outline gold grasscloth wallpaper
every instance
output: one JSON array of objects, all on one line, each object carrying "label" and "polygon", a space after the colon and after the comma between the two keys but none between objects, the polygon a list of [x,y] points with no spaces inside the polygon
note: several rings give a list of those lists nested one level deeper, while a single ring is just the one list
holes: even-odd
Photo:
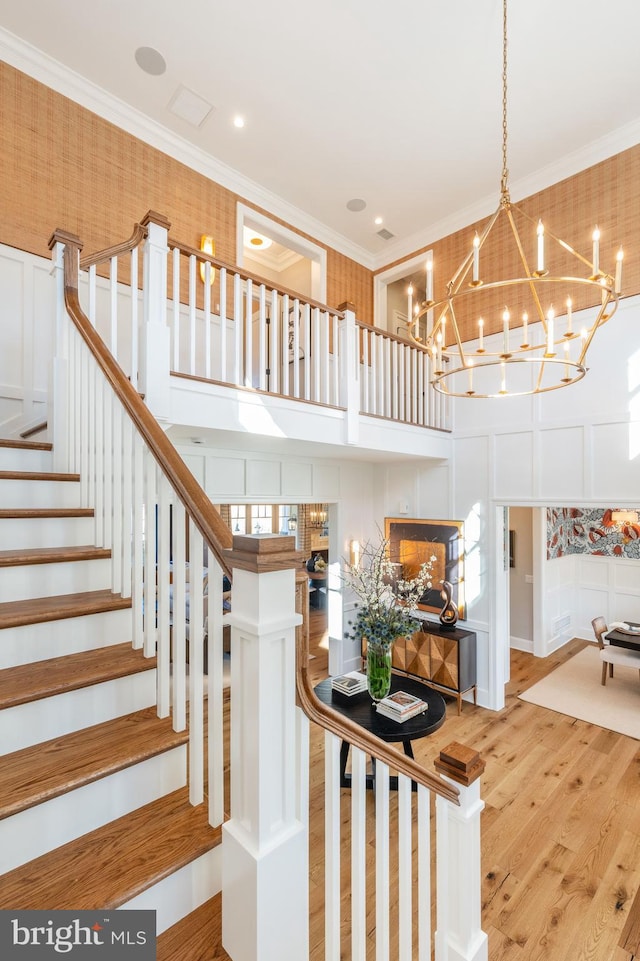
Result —
[{"label": "gold grasscloth wallpaper", "polygon": [[[600,267],[614,274],[616,253],[621,244],[624,250],[624,261],[622,295],[626,297],[640,292],[640,240],[638,232],[640,213],[640,144],[583,171],[528,198],[522,199],[512,194],[510,200],[534,220],[533,226],[522,218],[516,222],[530,262],[535,264],[536,223],[539,217],[543,220],[546,232],[568,243],[580,254],[590,260],[592,251],[592,234],[596,223],[601,232]],[[481,234],[489,217],[432,243],[422,250],[432,249],[434,262],[434,295],[436,300],[445,295],[445,286],[471,248],[475,231]],[[500,276],[518,276],[523,273],[509,233],[503,229],[491,232],[492,244],[482,249],[482,277],[490,279]],[[481,312],[485,319],[485,333],[500,330],[504,291],[494,291],[483,303]],[[561,252],[548,239],[545,250],[549,259],[552,251],[555,259],[546,261],[549,269],[559,277],[584,275],[576,271],[575,259]],[[568,292],[558,285],[553,295],[560,314]],[[473,318],[474,328],[469,329],[470,320],[460,325],[470,338],[477,336],[475,324],[478,313],[474,311]],[[592,305],[585,297],[581,302],[575,301],[574,310]],[[498,182],[496,183],[496,208],[499,200]]]},{"label": "gold grasscloth wallpaper", "polygon": [[[87,254],[128,237],[134,225],[150,208],[164,215],[171,223],[171,237],[197,247],[202,233],[213,233],[216,243],[216,257],[235,264],[236,208],[237,195],[4,63],[0,63],[0,120],[2,128],[0,147],[0,207],[2,214],[0,242],[43,256],[49,256],[47,241],[57,227],[79,235]],[[372,272],[345,256],[327,247],[327,301],[332,308],[345,301],[356,303],[359,319],[372,321]]]},{"label": "gold grasscloth wallpaper", "polygon": [[[79,235],[86,254],[128,237],[134,224],[151,208],[168,217],[173,238],[197,247],[201,233],[210,232],[215,236],[217,257],[233,264],[235,257],[235,194],[7,65],[0,62],[0,120],[3,128],[0,149],[0,200],[2,215],[0,242],[47,257],[48,236],[58,227]],[[602,233],[600,265],[613,271],[615,254],[621,243],[625,249],[623,297],[640,292],[640,247],[637,225],[640,221],[640,144],[528,199],[513,198],[531,217],[543,217],[546,230],[573,244],[585,256],[590,257],[591,232],[597,220]],[[346,301],[355,304],[358,319],[371,324],[373,309],[372,272],[329,247],[327,301],[333,308]],[[441,297],[444,284],[459,265],[480,222],[430,244],[434,252],[435,294]],[[492,248],[483,250],[483,273],[489,277],[498,263],[510,269],[509,250],[498,235]],[[502,306],[499,293],[485,316],[495,317],[495,329],[499,328]],[[525,233],[533,248],[535,230]]]}]

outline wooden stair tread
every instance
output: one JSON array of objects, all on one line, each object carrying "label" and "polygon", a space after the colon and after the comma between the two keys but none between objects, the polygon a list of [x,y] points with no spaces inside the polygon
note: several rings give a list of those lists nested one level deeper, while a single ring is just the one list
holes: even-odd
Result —
[{"label": "wooden stair tread", "polygon": [[207,821],[207,803],[194,807],[188,802],[188,788],[182,788],[3,875],[0,891],[0,909],[88,910],[102,908],[114,909],[218,845],[221,839],[221,828],[211,828]]},{"label": "wooden stair tread", "polygon": [[29,519],[34,518],[38,519],[57,518],[94,517],[94,508],[9,508],[0,510],[0,519],[14,518],[23,519]]},{"label": "wooden stair tread", "polygon": [[0,473],[0,480],[21,480],[50,481],[79,482],[80,478],[80,474],[46,471],[20,471],[2,470]]},{"label": "wooden stair tread", "polygon": [[222,946],[222,895],[217,894],[158,936],[156,944],[156,961],[219,961],[232,961]]},{"label": "wooden stair tread", "polygon": [[54,620],[129,608],[131,607],[131,598],[124,598],[108,590],[101,590],[6,602],[0,604],[0,629],[44,622]]},{"label": "wooden stair tread", "polygon": [[7,817],[57,796],[186,743],[188,739],[188,731],[173,732],[171,717],[158,719],[156,707],[151,707],[62,736],[3,756],[0,768],[0,818]]},{"label": "wooden stair tread", "polygon": [[26,439],[4,438],[0,438],[0,448],[18,449],[27,450],[38,450],[51,451],[53,445],[49,442],[43,442],[31,441]]},{"label": "wooden stair tread", "polygon": [[83,546],[73,546],[53,548],[30,548],[0,551],[0,567],[5,567],[79,561],[108,558],[112,555],[110,550],[89,545]]},{"label": "wooden stair tread", "polygon": [[146,658],[142,651],[133,649],[130,643],[125,643],[12,667],[0,671],[0,710],[31,702],[38,699],[59,694],[156,668],[156,657]]}]

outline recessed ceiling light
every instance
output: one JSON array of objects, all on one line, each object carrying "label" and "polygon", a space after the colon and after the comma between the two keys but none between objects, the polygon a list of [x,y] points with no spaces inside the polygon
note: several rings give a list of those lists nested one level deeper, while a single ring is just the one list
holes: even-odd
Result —
[{"label": "recessed ceiling light", "polygon": [[355,198],[348,201],[346,205],[347,209],[353,212],[360,212],[366,208],[366,202],[362,199]]},{"label": "recessed ceiling light", "polygon": [[136,62],[142,71],[148,74],[155,76],[163,74],[166,70],[166,63],[162,55],[156,49],[149,47],[139,47],[134,54]]},{"label": "recessed ceiling light", "polygon": [[269,238],[262,235],[250,228],[244,226],[243,233],[243,242],[245,247],[255,250],[264,250],[272,245],[272,240]]},{"label": "recessed ceiling light", "polygon": [[374,223],[374,224],[378,226],[382,224],[383,222],[383,218],[379,216],[375,218]]},{"label": "recessed ceiling light", "polygon": [[243,128],[245,125],[245,118],[239,115],[235,117],[234,118],[233,123],[236,128]]}]

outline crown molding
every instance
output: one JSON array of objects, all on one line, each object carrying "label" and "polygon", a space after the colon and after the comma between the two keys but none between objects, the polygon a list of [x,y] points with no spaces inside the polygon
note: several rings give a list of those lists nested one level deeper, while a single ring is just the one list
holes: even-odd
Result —
[{"label": "crown molding", "polygon": [[288,202],[184,139],[41,51],[0,27],[0,59],[104,119],[238,195],[244,200],[259,207],[293,227],[369,269],[374,267],[374,255]]}]

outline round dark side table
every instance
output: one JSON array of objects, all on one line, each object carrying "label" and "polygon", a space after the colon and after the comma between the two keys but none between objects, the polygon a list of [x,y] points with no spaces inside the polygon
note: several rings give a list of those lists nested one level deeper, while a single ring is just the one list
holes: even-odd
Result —
[{"label": "round dark side table", "polygon": [[[402,690],[425,701],[428,706],[426,711],[403,722],[398,722],[377,712],[367,691],[349,698],[332,691],[331,678],[326,678],[313,689],[321,701],[386,742],[402,742],[405,755],[414,759],[411,741],[431,734],[443,725],[446,717],[446,705],[442,695],[419,680],[402,675],[392,674],[391,692]],[[340,782],[342,787],[351,787],[351,775],[345,772],[350,744],[344,740],[341,747],[340,768]],[[372,774],[367,774],[367,788],[372,789],[375,785],[375,762]],[[397,777],[393,776],[389,779],[391,789],[397,789]]]}]

